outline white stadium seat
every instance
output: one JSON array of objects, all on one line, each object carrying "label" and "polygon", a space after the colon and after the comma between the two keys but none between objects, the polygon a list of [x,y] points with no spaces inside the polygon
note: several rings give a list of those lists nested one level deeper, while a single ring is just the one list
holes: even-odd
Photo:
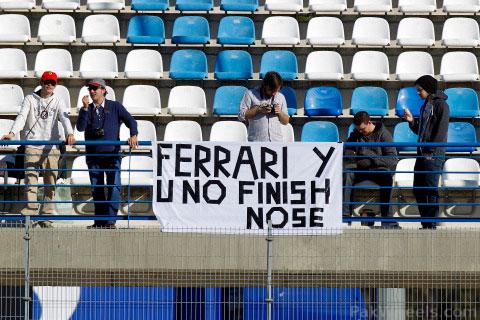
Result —
[{"label": "white stadium seat", "polygon": [[137,49],[135,50],[131,50],[127,55],[126,59],[124,72],[126,77],[130,79],[159,79],[163,77],[163,64],[161,55],[159,51],[148,49]]},{"label": "white stadium seat", "polygon": [[436,9],[436,0],[399,0],[398,5],[399,11],[405,13],[427,13],[434,12]]},{"label": "white stadium seat", "polygon": [[473,53],[469,52],[463,52],[457,51],[455,52],[448,52],[443,55],[441,62],[440,75],[441,79],[448,82],[455,81],[475,81],[479,79],[478,66],[476,57]]},{"label": "white stadium seat", "polygon": [[24,97],[23,91],[21,87],[17,85],[13,84],[0,84],[0,114],[17,114],[20,110]]},{"label": "white stadium seat", "polygon": [[90,184],[90,180],[89,176],[88,167],[86,163],[86,157],[84,156],[79,156],[74,159],[72,166],[71,179],[71,184],[74,185],[88,185]]},{"label": "white stadium seat", "polygon": [[165,128],[164,141],[172,141],[179,142],[183,141],[188,142],[202,141],[202,131],[201,127],[197,122],[188,120],[175,120],[177,121],[172,121],[167,124]]},{"label": "white stadium seat", "polygon": [[39,23],[38,32],[37,38],[38,42],[47,43],[71,43],[76,41],[76,36],[75,21],[71,16],[63,14],[48,14],[42,16]]},{"label": "white stadium seat", "polygon": [[2,14],[0,17],[0,42],[21,42],[25,43],[31,40],[31,35],[30,24],[29,20],[26,16],[18,14]]},{"label": "white stadium seat", "polygon": [[161,106],[160,95],[159,91],[155,86],[149,85],[130,85],[125,89],[123,97],[123,104],[128,111],[132,114],[139,115],[157,115],[161,113]]},{"label": "white stadium seat", "polygon": [[248,142],[248,137],[247,128],[244,123],[237,121],[220,121],[214,123],[211,127],[210,137],[209,141],[226,142]]},{"label": "white stadium seat", "polygon": [[308,54],[306,62],[305,73],[305,78],[309,80],[331,80],[329,81],[339,80],[343,79],[344,75],[342,58],[338,52],[332,51],[316,51]]},{"label": "white stadium seat", "polygon": [[449,187],[471,187],[475,188],[479,186],[480,178],[480,168],[479,164],[475,159],[461,158],[451,158],[445,161],[442,176],[442,182],[444,186]]},{"label": "white stadium seat", "polygon": [[387,12],[392,10],[392,1],[390,0],[355,0],[354,3],[354,11],[359,12]]},{"label": "white stadium seat", "polygon": [[30,10],[34,8],[35,6],[35,0],[0,0],[0,9],[5,10],[5,9],[10,10],[14,9],[25,10],[25,9]]},{"label": "white stadium seat", "polygon": [[2,48],[0,51],[0,78],[22,78],[27,76],[27,66],[26,55],[22,50],[14,48]]},{"label": "white stadium seat", "polygon": [[84,19],[82,31],[82,42],[87,43],[114,43],[120,41],[120,34],[119,21],[115,16],[107,14],[99,14],[95,15],[89,15]]},{"label": "white stadium seat", "polygon": [[204,115],[206,112],[206,99],[204,90],[202,88],[195,86],[177,86],[171,89],[168,101],[168,113],[174,115]]},{"label": "white stadium seat", "polygon": [[308,44],[313,45],[343,45],[345,42],[344,29],[342,21],[338,18],[334,17],[313,17],[309,22],[307,28],[307,32],[306,39]]},{"label": "white stadium seat", "polygon": [[[88,88],[89,87],[84,86],[80,89],[77,101],[77,106],[76,104],[77,112],[83,106],[82,99],[85,95],[89,96],[89,103],[92,103],[92,101],[89,95]],[[107,93],[106,94],[106,99],[111,100],[116,100],[115,92],[114,92],[113,88],[107,85],[106,88]]]},{"label": "white stadium seat", "polygon": [[112,79],[118,77],[118,67],[116,54],[113,51],[104,49],[91,49],[84,52],[81,57],[79,72],[81,78],[85,78],[90,79],[97,78]]},{"label": "white stadium seat", "polygon": [[390,44],[390,31],[388,21],[382,18],[370,17],[360,17],[362,18],[357,18],[354,24],[352,36],[352,44],[359,45],[368,45],[385,46]]},{"label": "white stadium seat", "polygon": [[42,8],[49,10],[75,10],[80,9],[80,0],[73,0],[69,1],[61,0],[43,0],[42,3]]},{"label": "white stadium seat", "polygon": [[292,17],[269,17],[263,22],[262,37],[262,43],[268,45],[295,45],[300,43],[300,36],[299,27],[298,23],[296,19]]},{"label": "white stadium seat", "polygon": [[434,71],[433,58],[428,52],[410,51],[402,52],[398,57],[396,67],[396,76],[398,80],[403,81],[414,81],[423,75],[429,75],[434,76]]},{"label": "white stadium seat", "polygon": [[35,66],[34,68],[36,77],[40,77],[46,71],[53,71],[57,74],[59,78],[65,78],[73,76],[73,69],[72,58],[69,51],[62,49],[43,49],[38,51],[35,62]]},{"label": "white stadium seat", "polygon": [[360,51],[355,53],[353,57],[351,70],[352,78],[355,80],[380,81],[384,80],[388,80],[389,76],[389,64],[388,59],[385,53],[377,51]]},{"label": "white stadium seat", "polygon": [[[127,156],[122,158],[121,163],[121,184],[125,186],[128,185],[134,186],[143,185],[152,185],[154,176],[153,171],[153,161],[152,157],[146,156],[136,155],[134,156]],[[150,170],[148,171],[136,171],[134,170]]]},{"label": "white stadium seat", "polygon": [[444,0],[443,3],[443,9],[445,12],[452,13],[475,13],[480,11],[480,1],[478,0]]},{"label": "white stadium seat", "polygon": [[87,0],[87,9],[90,10],[120,10],[125,9],[125,0]]},{"label": "white stadium seat", "polygon": [[289,123],[286,125],[284,125],[282,126],[283,142],[286,143],[294,142],[295,141],[294,134],[293,126]]},{"label": "white stadium seat", "polygon": [[[77,142],[81,141],[85,141],[84,134],[84,132],[79,132],[75,125],[74,132],[74,137]],[[72,147],[78,150],[84,150],[85,148],[85,146],[83,145],[75,145]]]},{"label": "white stadium seat", "polygon": [[397,44],[401,46],[433,46],[435,43],[435,34],[433,22],[431,20],[424,18],[405,18],[400,21],[398,26],[397,35]]},{"label": "white stadium seat", "polygon": [[[151,121],[143,120],[136,120],[137,122],[138,136],[137,134],[138,141],[151,141],[153,146],[139,146],[140,149],[151,149],[157,141],[156,130],[155,125]],[[120,128],[120,141],[126,141],[130,136],[130,129],[126,127],[123,123]],[[128,146],[122,146],[123,149],[128,149]]]},{"label": "white stadium seat", "polygon": [[343,11],[347,10],[347,1],[345,0],[310,0],[309,3],[309,10],[311,11],[326,12],[334,12]]},{"label": "white stadium seat", "polygon": [[265,3],[265,10],[268,11],[291,11],[298,12],[302,10],[303,8],[303,0],[266,0]]},{"label": "white stadium seat", "polygon": [[397,165],[395,170],[396,172],[393,177],[393,186],[401,189],[394,189],[392,192],[392,201],[400,203],[405,203],[402,205],[395,205],[397,211],[401,215],[418,215],[418,210],[416,205],[411,205],[415,203],[415,198],[412,191],[413,190],[414,168],[416,160],[415,158],[408,158],[404,159],[400,159]]},{"label": "white stadium seat", "polygon": [[480,33],[478,24],[475,19],[469,18],[450,18],[445,21],[443,25],[442,38],[442,44],[448,47],[454,46],[458,46],[475,47],[479,45],[480,41]]}]

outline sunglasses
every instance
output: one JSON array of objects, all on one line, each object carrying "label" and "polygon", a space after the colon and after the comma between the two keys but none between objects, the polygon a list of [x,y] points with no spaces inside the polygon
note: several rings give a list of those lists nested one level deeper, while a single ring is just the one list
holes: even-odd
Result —
[{"label": "sunglasses", "polygon": [[57,83],[53,80],[45,80],[44,82],[43,80],[43,85],[50,85],[55,86],[56,84]]},{"label": "sunglasses", "polygon": [[95,91],[99,89],[101,87],[97,86],[88,86],[88,91]]}]

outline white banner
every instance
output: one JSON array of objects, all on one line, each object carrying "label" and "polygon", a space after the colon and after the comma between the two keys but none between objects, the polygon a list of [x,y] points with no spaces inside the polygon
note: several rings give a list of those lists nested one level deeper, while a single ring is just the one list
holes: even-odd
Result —
[{"label": "white banner", "polygon": [[342,165],[343,143],[258,143],[204,142],[182,143],[158,142],[157,149],[154,187],[153,194],[153,206],[155,214],[162,224],[164,231],[209,232],[260,232],[257,230],[267,230],[268,220],[272,220],[274,234],[311,234],[340,233],[342,226]]}]

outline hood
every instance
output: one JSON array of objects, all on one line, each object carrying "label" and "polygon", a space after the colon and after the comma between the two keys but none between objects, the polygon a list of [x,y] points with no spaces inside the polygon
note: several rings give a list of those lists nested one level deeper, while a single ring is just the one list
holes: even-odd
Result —
[{"label": "hood", "polygon": [[448,98],[448,96],[441,90],[437,90],[437,92],[433,95],[432,96],[432,100],[447,100]]}]

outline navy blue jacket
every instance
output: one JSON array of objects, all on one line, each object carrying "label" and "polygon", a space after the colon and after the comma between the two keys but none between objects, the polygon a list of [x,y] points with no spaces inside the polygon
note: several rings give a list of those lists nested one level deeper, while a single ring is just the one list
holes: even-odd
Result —
[{"label": "navy blue jacket", "polygon": [[[137,125],[136,121],[121,103],[114,101],[105,99],[105,106],[104,111],[105,117],[105,121],[102,121],[104,132],[104,136],[101,138],[95,138],[94,133],[96,128],[97,118],[93,103],[89,104],[88,110],[80,109],[80,110],[76,125],[77,130],[81,132],[85,131],[85,140],[100,140],[118,141],[119,139],[120,126],[123,122],[130,130],[130,135],[133,136],[138,134]],[[86,146],[86,153],[118,153],[120,149],[120,146]]]}]

